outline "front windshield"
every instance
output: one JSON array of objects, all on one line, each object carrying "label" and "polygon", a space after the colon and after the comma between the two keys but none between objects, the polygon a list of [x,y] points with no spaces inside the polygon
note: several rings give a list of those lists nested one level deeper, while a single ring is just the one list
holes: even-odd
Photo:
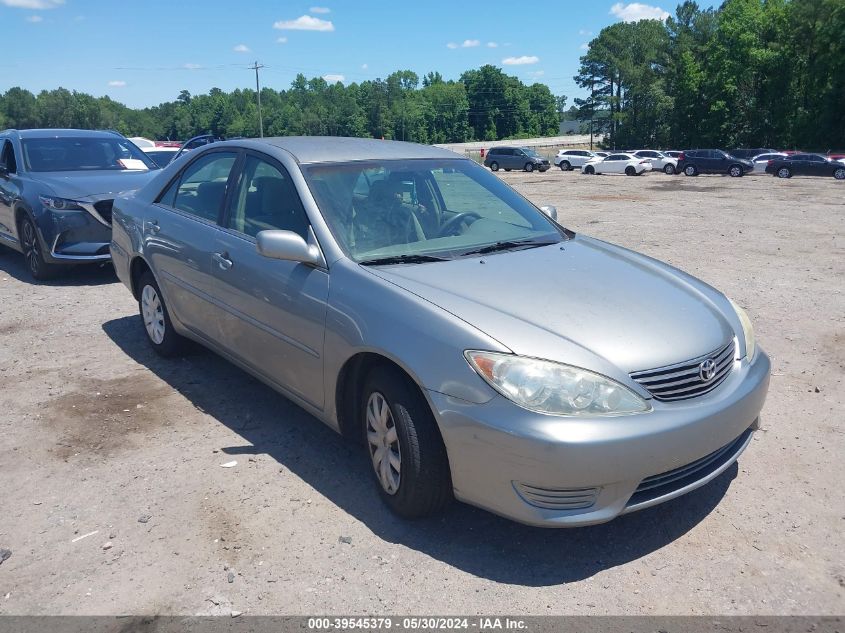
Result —
[{"label": "front windshield", "polygon": [[145,171],[159,167],[131,142],[118,136],[112,137],[62,137],[22,139],[23,155],[28,171],[37,172],[111,170],[140,170]]},{"label": "front windshield", "polygon": [[526,245],[555,243],[564,239],[564,231],[498,178],[471,161],[463,159],[417,159],[413,160],[369,161],[310,165],[303,168],[306,179],[327,223],[342,247],[354,261],[363,262],[393,257],[460,257],[491,246],[519,248]]},{"label": "front windshield", "polygon": [[521,148],[523,152],[529,156],[538,157],[540,157],[540,154],[535,150],[531,148]]}]

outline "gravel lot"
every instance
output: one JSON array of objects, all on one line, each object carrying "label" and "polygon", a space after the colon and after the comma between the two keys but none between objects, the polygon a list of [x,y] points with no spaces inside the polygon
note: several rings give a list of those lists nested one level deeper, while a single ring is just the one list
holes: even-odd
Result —
[{"label": "gravel lot", "polygon": [[[552,170],[544,174],[504,173],[500,176],[537,204],[555,204],[565,225],[668,261],[720,288],[749,310],[760,342],[773,359],[773,375],[761,431],[738,463],[710,485],[677,501],[596,527],[557,531],[527,528],[458,503],[441,518],[409,523],[389,515],[375,493],[366,456],[310,416],[216,355],[200,350],[178,361],[161,361],[148,349],[133,298],[108,269],[78,269],[47,285],[29,282],[20,255],[0,249],[0,546],[13,552],[0,566],[0,614],[231,614],[341,614],[842,614],[845,610],[843,427],[845,348],[845,184],[829,179],[777,180],[771,177],[589,176]],[[550,288],[567,282],[549,271]]]}]

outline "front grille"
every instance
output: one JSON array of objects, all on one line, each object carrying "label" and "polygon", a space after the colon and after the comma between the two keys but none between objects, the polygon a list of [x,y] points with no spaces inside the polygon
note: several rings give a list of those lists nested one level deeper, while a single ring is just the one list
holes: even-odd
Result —
[{"label": "front grille", "polygon": [[93,205],[95,209],[105,222],[111,225],[112,219],[112,212],[113,200],[111,199],[99,201]]},{"label": "front grille", "polygon": [[721,448],[708,455],[686,465],[666,472],[645,478],[637,488],[629,500],[627,506],[638,505],[671,493],[703,479],[734,458],[739,450],[744,446],[753,432],[753,428],[749,428],[733,441]]},{"label": "front grille", "polygon": [[514,482],[514,486],[521,497],[529,504],[539,508],[559,510],[571,510],[588,508],[594,504],[599,490],[598,488],[545,488]]},{"label": "front grille", "polygon": [[[713,390],[727,378],[734,363],[735,346],[733,341],[711,353],[689,361],[664,367],[631,373],[631,378],[647,389],[655,399],[663,401],[673,401],[691,398],[703,395]],[[715,363],[715,369],[711,377],[706,381],[701,374],[702,363],[712,359]]]}]

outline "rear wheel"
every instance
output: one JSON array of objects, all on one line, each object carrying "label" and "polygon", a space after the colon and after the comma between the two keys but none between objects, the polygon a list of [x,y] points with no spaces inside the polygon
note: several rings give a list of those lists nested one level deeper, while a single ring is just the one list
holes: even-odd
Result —
[{"label": "rear wheel", "polygon": [[731,177],[741,177],[744,175],[744,171],[742,167],[738,165],[734,165],[729,168],[728,172]]},{"label": "rear wheel", "polygon": [[184,350],[185,339],[175,332],[166,306],[159,287],[151,272],[147,271],[142,274],[138,284],[139,292],[139,309],[148,339],[154,350],[163,357],[172,357]]},{"label": "rear wheel", "polygon": [[687,165],[684,169],[684,173],[685,175],[690,177],[697,176],[698,172],[697,168],[693,165]]},{"label": "rear wheel", "polygon": [[562,171],[568,171],[572,170],[571,164],[567,161],[562,161],[559,166]]},{"label": "rear wheel", "polygon": [[593,175],[595,174],[595,170],[593,166],[589,165],[588,165],[583,168],[583,173],[587,174],[588,175]]},{"label": "rear wheel", "polygon": [[833,173],[833,177],[838,180],[845,180],[845,168],[836,168]]},{"label": "rear wheel", "polygon": [[777,174],[776,175],[780,178],[791,178],[792,174],[790,169],[787,167],[782,167],[777,170]]},{"label": "rear wheel", "polygon": [[19,222],[19,231],[20,243],[29,273],[36,280],[42,281],[50,279],[55,276],[58,271],[58,267],[45,261],[35,225],[28,215],[24,215]]},{"label": "rear wheel", "polygon": [[628,166],[625,170],[625,174],[628,176],[633,176],[637,175],[637,173],[636,169],[632,166]]},{"label": "rear wheel", "polygon": [[452,487],[447,454],[433,417],[427,403],[409,379],[398,371],[385,367],[375,367],[367,378],[362,400],[363,404],[362,419],[368,452],[380,495],[391,510],[406,518],[424,517],[442,511],[452,499]]},{"label": "rear wheel", "polygon": [[534,165],[531,163],[526,163],[524,167],[524,171],[531,173],[534,169]]},{"label": "rear wheel", "polygon": [[491,171],[498,171],[499,167],[499,164],[496,162],[494,161],[490,163],[490,167]]},{"label": "rear wheel", "polygon": [[675,173],[675,167],[671,164],[666,164],[663,169],[664,173],[668,175],[674,175]]}]

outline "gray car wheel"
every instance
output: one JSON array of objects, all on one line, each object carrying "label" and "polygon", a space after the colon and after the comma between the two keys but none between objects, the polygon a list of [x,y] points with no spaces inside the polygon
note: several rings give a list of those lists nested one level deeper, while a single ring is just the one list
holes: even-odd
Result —
[{"label": "gray car wheel", "polygon": [[674,175],[675,173],[675,167],[670,163],[671,164],[666,164],[663,169],[664,173],[668,175]]},{"label": "gray car wheel", "polygon": [[533,172],[534,169],[534,165],[531,163],[526,163],[524,167],[524,171],[529,172]]},{"label": "gray car wheel", "polygon": [[694,165],[689,165],[684,168],[684,174],[687,176],[691,177],[696,176],[698,175],[698,171]]},{"label": "gray car wheel", "polygon": [[20,243],[28,270],[31,276],[36,280],[43,281],[54,277],[57,271],[57,267],[46,262],[42,252],[40,243],[35,225],[28,215],[24,215],[18,224]]},{"label": "gray car wheel", "polygon": [[495,161],[494,161],[490,163],[490,167],[491,171],[498,171],[499,167],[499,164]]},{"label": "gray car wheel", "polygon": [[777,172],[777,176],[780,178],[791,178],[792,174],[791,175],[791,170],[787,167],[780,167]]},{"label": "gray car wheel", "polygon": [[730,167],[728,172],[731,177],[743,177],[744,171],[742,167],[738,165],[734,165]]},{"label": "gray car wheel", "polygon": [[572,170],[571,164],[567,161],[562,161],[559,166],[562,171],[568,171]]},{"label": "gray car wheel", "polygon": [[452,486],[447,455],[435,421],[425,400],[411,381],[397,370],[381,366],[370,371],[362,397],[363,409],[363,425],[368,453],[380,496],[393,511],[406,518],[424,517],[442,511],[452,499]]},{"label": "gray car wheel", "polygon": [[159,287],[151,272],[143,273],[138,283],[139,295],[139,309],[148,340],[155,351],[163,357],[173,357],[184,350],[185,339],[175,332],[165,303]]},{"label": "gray car wheel", "polygon": [[834,171],[833,175],[835,179],[840,180],[845,180],[845,168],[838,168]]}]

